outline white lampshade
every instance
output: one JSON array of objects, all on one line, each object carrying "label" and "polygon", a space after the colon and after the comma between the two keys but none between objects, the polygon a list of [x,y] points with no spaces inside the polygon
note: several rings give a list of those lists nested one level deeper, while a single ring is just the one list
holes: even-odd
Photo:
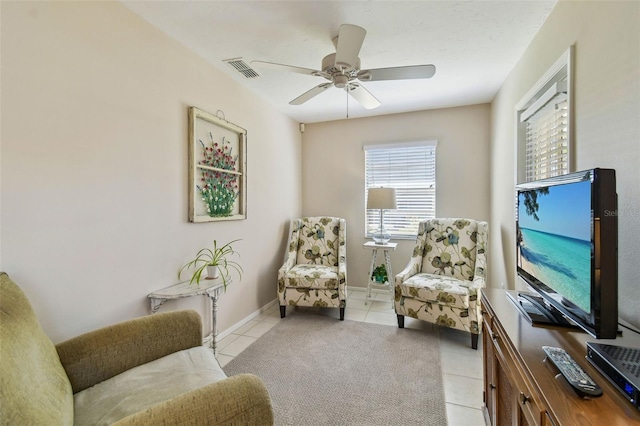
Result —
[{"label": "white lampshade", "polygon": [[388,210],[397,208],[396,197],[396,193],[395,188],[385,188],[383,187],[379,188],[368,188],[367,209],[384,209]]},{"label": "white lampshade", "polygon": [[379,188],[368,188],[367,205],[367,209],[380,209],[380,224],[379,228],[372,236],[376,244],[385,244],[390,240],[391,236],[386,231],[384,227],[384,216],[383,211],[395,209],[397,208],[395,188],[385,188],[383,187]]}]

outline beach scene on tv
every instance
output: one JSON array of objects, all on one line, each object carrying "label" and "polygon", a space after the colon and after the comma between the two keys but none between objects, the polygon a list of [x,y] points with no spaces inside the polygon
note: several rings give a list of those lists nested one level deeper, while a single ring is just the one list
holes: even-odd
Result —
[{"label": "beach scene on tv", "polygon": [[519,267],[585,311],[590,313],[591,229],[591,189],[589,180],[520,192],[518,196],[517,249],[517,261]]}]

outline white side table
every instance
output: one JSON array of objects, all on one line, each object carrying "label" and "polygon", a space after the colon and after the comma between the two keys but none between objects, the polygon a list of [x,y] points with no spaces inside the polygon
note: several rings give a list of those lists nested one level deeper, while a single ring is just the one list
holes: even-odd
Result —
[{"label": "white side table", "polygon": [[372,256],[369,273],[367,281],[367,297],[365,300],[365,305],[371,297],[371,285],[379,285],[371,282],[378,250],[381,249],[384,255],[387,274],[387,284],[379,284],[389,287],[392,306],[394,299],[394,276],[392,272],[391,263],[389,253],[389,251],[394,251],[398,244],[389,242],[384,244],[378,244],[373,241],[370,241],[363,244],[363,248],[372,250]]},{"label": "white side table", "polygon": [[[219,278],[214,280],[201,279],[199,287],[197,284],[190,285],[188,281],[181,282],[148,294],[150,301],[151,313],[153,314],[157,312],[161,305],[170,299],[176,299],[204,295],[209,298],[211,311],[211,322],[210,320],[211,331],[209,335],[204,337],[203,344],[209,340],[211,341],[210,347],[217,357],[216,346],[216,341],[217,331],[216,327],[217,307],[217,302],[218,298],[224,291],[223,279]],[[231,282],[228,279],[227,285]]]}]

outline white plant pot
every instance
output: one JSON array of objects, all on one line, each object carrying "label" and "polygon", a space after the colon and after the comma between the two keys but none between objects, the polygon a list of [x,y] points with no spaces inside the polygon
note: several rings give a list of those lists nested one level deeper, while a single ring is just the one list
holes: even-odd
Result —
[{"label": "white plant pot", "polygon": [[207,279],[216,279],[220,277],[220,271],[218,266],[217,265],[213,266],[208,264],[207,269]]}]

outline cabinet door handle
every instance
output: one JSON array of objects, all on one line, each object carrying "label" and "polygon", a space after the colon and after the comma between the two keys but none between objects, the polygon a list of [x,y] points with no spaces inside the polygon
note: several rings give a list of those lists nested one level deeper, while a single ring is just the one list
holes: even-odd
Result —
[{"label": "cabinet door handle", "polygon": [[530,400],[530,397],[527,396],[522,392],[521,391],[519,395],[520,401],[523,405],[524,404]]},{"label": "cabinet door handle", "polygon": [[492,383],[489,384],[490,389],[492,389],[492,390],[496,388],[496,386]]},{"label": "cabinet door handle", "polygon": [[493,332],[491,332],[491,338],[494,340],[498,340],[499,336],[497,333]]}]

